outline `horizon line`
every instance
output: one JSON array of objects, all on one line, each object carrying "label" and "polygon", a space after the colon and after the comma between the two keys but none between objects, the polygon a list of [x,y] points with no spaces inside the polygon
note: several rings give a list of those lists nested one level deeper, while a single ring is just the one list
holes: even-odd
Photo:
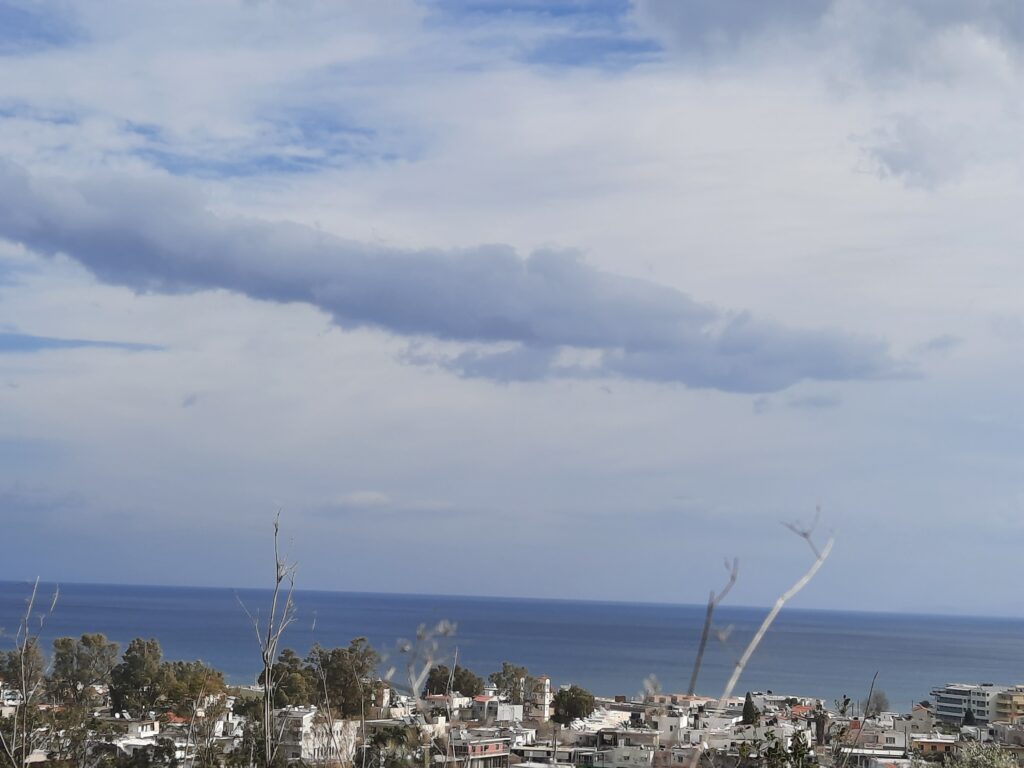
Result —
[{"label": "horizon line", "polygon": [[[575,603],[705,609],[707,603],[692,603],[650,600],[632,600],[568,597],[552,597],[521,595],[504,595],[363,590],[302,587],[295,586],[295,592],[369,596],[435,598],[479,600]],[[882,616],[911,616],[925,618],[968,618],[998,620],[1018,620],[1024,622],[1024,616],[971,613],[943,613],[931,611],[874,610],[787,606],[784,612],[851,614]],[[66,585],[93,587],[116,587],[155,589],[187,589],[217,591],[270,591],[272,587],[224,585],[203,585],[77,581],[44,580],[38,576],[38,584],[59,587]],[[770,610],[770,605],[727,604],[719,606],[719,610],[739,609],[744,610]],[[0,578],[0,585],[32,585],[36,580]]]}]

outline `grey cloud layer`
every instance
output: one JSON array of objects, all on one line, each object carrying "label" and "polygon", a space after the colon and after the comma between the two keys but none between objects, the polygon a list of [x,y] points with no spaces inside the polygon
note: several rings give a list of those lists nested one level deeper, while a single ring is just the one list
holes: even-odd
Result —
[{"label": "grey cloud layer", "polygon": [[[829,331],[796,330],[757,321],[745,314],[724,313],[665,286],[599,271],[568,252],[536,251],[524,259],[508,246],[493,245],[461,250],[399,250],[350,241],[295,223],[219,217],[190,188],[174,182],[111,177],[76,183],[35,177],[10,164],[0,167],[0,235],[40,253],[69,255],[107,283],[166,293],[226,289],[271,302],[305,302],[325,310],[342,327],[373,326],[403,336],[432,338],[478,345],[452,358],[428,358],[461,374],[498,380],[541,379],[553,376],[618,376],[745,392],[776,391],[804,379],[833,380],[882,378],[900,373],[882,342]],[[566,350],[586,352],[584,363],[563,360]]]},{"label": "grey cloud layer", "polygon": [[827,53],[836,44],[856,54],[857,64],[874,71],[889,73],[912,62],[916,53],[935,37],[953,31],[972,30],[1012,50],[1018,50],[1024,42],[1024,15],[1017,0],[908,0],[895,4],[881,0],[780,0],[770,3],[760,3],[747,0],[698,0],[682,3],[671,0],[636,0],[637,19],[683,55],[731,55],[738,47],[772,38]]}]

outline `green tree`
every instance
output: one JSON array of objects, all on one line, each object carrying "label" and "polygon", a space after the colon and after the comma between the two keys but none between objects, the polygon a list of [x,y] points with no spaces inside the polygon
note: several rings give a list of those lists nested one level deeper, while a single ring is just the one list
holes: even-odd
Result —
[{"label": "green tree", "polygon": [[176,714],[182,717],[191,718],[200,710],[204,710],[208,700],[219,699],[225,690],[225,683],[223,673],[198,661],[172,661],[161,664],[161,679],[165,704]]},{"label": "green tree", "polygon": [[788,764],[790,768],[806,768],[811,761],[812,752],[808,744],[804,739],[802,732],[796,731],[791,739]]},{"label": "green tree", "polygon": [[380,662],[380,656],[363,636],[351,640],[349,646],[326,649],[316,644],[311,650],[306,662],[313,678],[312,699],[319,707],[329,706],[334,718],[360,716],[371,703],[373,690],[370,683]]},{"label": "green tree", "polygon": [[444,694],[449,692],[449,680],[451,680],[451,691],[460,693],[465,696],[476,696],[483,693],[484,680],[471,671],[456,664],[453,672],[445,665],[437,665],[431,669],[428,674],[424,689],[424,695]]},{"label": "green tree", "polygon": [[962,725],[967,726],[973,726],[977,724],[977,720],[975,715],[972,709],[968,708],[965,712],[965,714],[962,721]]},{"label": "green tree", "polygon": [[60,701],[66,703],[83,703],[93,698],[94,686],[110,684],[112,670],[117,663],[119,644],[111,642],[102,634],[83,634],[80,638],[62,637],[53,641],[54,656],[50,679],[52,693]]},{"label": "green tree", "polygon": [[37,636],[22,636],[14,649],[0,653],[0,679],[19,694],[19,703],[13,716],[0,718],[0,766],[7,768],[26,768],[29,757],[35,749],[41,747],[41,736],[45,731],[45,719],[38,705],[42,702],[44,690],[46,661],[40,649]]},{"label": "green tree", "polygon": [[766,732],[765,737],[767,744],[762,754],[766,768],[787,768],[789,756],[781,739],[776,735],[774,731],[770,730]]},{"label": "green tree", "polygon": [[760,712],[753,702],[751,693],[747,691],[742,711],[742,725],[757,725],[760,720]]},{"label": "green tree", "polygon": [[552,718],[555,722],[567,726],[575,720],[589,716],[595,709],[595,698],[590,692],[576,685],[572,685],[568,688],[559,690],[554,697],[554,714]]},{"label": "green tree", "polygon": [[165,691],[167,669],[161,663],[162,653],[159,643],[156,639],[148,639],[136,638],[130,642],[122,657],[122,662],[114,667],[111,673],[111,683],[110,692],[114,711],[127,711],[133,716],[138,717],[153,709]]},{"label": "green tree", "polygon": [[47,764],[59,768],[79,768],[90,764],[90,754],[104,738],[114,738],[113,726],[96,719],[88,702],[76,702],[72,701],[61,706],[47,709],[43,715],[47,736]]},{"label": "green tree", "polygon": [[435,695],[442,695],[448,692],[449,681],[451,677],[451,670],[445,665],[436,665],[430,669],[425,682],[423,693],[424,696]]},{"label": "green tree", "polygon": [[530,691],[534,684],[534,679],[529,673],[527,667],[514,665],[504,660],[501,670],[490,674],[488,679],[496,688],[499,695],[505,698],[512,704],[524,704],[524,691]]},{"label": "green tree", "polygon": [[0,652],[0,678],[11,688],[19,692],[38,689],[44,681],[46,662],[36,638],[28,638],[12,650]]},{"label": "green tree", "polygon": [[369,746],[373,768],[404,768],[412,757],[418,744],[416,739],[410,729],[396,726],[390,726],[377,731],[370,740]]},{"label": "green tree", "polygon": [[991,743],[969,742],[960,742],[958,750],[954,754],[946,756],[946,768],[1017,768],[1017,763],[1012,754],[1004,750],[998,745]]},{"label": "green tree", "polygon": [[456,665],[453,678],[453,690],[458,692],[465,696],[478,696],[484,693],[484,680],[467,668]]},{"label": "green tree", "polygon": [[[307,705],[313,701],[313,690],[317,684],[313,670],[306,665],[303,659],[290,648],[285,648],[271,668],[270,672],[274,694],[274,702],[277,707]],[[265,673],[261,672],[259,679],[260,684],[265,684]]]}]

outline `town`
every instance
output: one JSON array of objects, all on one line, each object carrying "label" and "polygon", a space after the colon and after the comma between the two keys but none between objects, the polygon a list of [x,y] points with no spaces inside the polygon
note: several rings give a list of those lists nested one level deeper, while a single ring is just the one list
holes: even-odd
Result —
[{"label": "town", "polygon": [[923,761],[992,768],[1024,764],[1024,686],[984,683],[939,685],[908,713],[893,712],[880,689],[861,702],[845,696],[832,702],[791,693],[751,692],[722,699],[652,690],[637,696],[598,697],[576,685],[559,683],[509,662],[484,678],[455,663],[450,668],[409,648],[409,685],[399,681],[402,675],[380,674],[382,658],[363,637],[337,648],[313,647],[305,657],[285,647],[252,686],[229,686],[222,673],[198,661],[165,661],[158,640],[136,638],[124,650],[98,633],[58,639],[47,656],[37,642],[25,641],[0,655],[0,764],[14,768],[43,764],[72,768],[197,768],[306,765],[394,768],[417,765],[438,768],[571,768],[685,768],[711,766],[905,768]]}]

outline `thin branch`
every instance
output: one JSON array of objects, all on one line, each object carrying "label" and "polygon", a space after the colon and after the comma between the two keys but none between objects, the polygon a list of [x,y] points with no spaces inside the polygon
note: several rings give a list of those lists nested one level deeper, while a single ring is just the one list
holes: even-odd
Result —
[{"label": "thin branch", "polygon": [[[851,751],[856,748],[862,735],[864,730],[862,721],[861,727],[857,730],[851,750],[849,750],[843,755],[842,768],[846,768]],[[865,711],[864,716],[866,720],[866,711],[871,701],[878,675],[877,669],[874,674],[870,685],[867,699],[865,701]]]},{"label": "thin branch", "polygon": [[[722,697],[723,700],[730,697],[741,675],[753,654],[784,605],[807,585],[824,563],[830,553],[834,543],[834,538],[829,538],[821,552],[811,543],[811,550],[817,553],[816,558],[810,567],[792,586],[779,596],[735,666]],[[807,540],[811,542],[808,535]]]},{"label": "thin branch", "polygon": [[[280,510],[273,522],[274,565],[275,573],[270,609],[264,629],[258,614],[254,615],[236,593],[236,598],[252,624],[260,648],[263,667],[263,725],[264,765],[269,768],[275,758],[280,737],[274,738],[272,719],[274,692],[273,668],[282,635],[289,625],[295,621],[296,613],[293,597],[295,586],[295,572],[298,565],[286,561],[281,555],[279,542],[280,534]],[[287,588],[283,597],[281,590],[287,581]]]},{"label": "thin branch", "polygon": [[725,564],[729,574],[729,579],[725,586],[717,595],[714,591],[710,593],[701,637],[688,688],[687,695],[694,695],[698,677],[702,664],[703,657],[712,625],[713,615],[717,607],[725,598],[737,580],[738,572],[738,558],[731,561],[726,560]]},{"label": "thin branch", "polygon": [[[737,662],[718,702],[717,712],[723,712],[727,700],[732,694],[750,659],[781,610],[787,602],[808,584],[827,559],[834,544],[834,537],[830,537],[820,551],[813,541],[812,536],[820,514],[819,510],[812,526],[803,526],[797,523],[785,523],[786,527],[805,540],[816,558],[807,571],[783,593],[779,596]],[[689,768],[697,768],[703,750],[703,746],[697,746],[693,752]]]}]

